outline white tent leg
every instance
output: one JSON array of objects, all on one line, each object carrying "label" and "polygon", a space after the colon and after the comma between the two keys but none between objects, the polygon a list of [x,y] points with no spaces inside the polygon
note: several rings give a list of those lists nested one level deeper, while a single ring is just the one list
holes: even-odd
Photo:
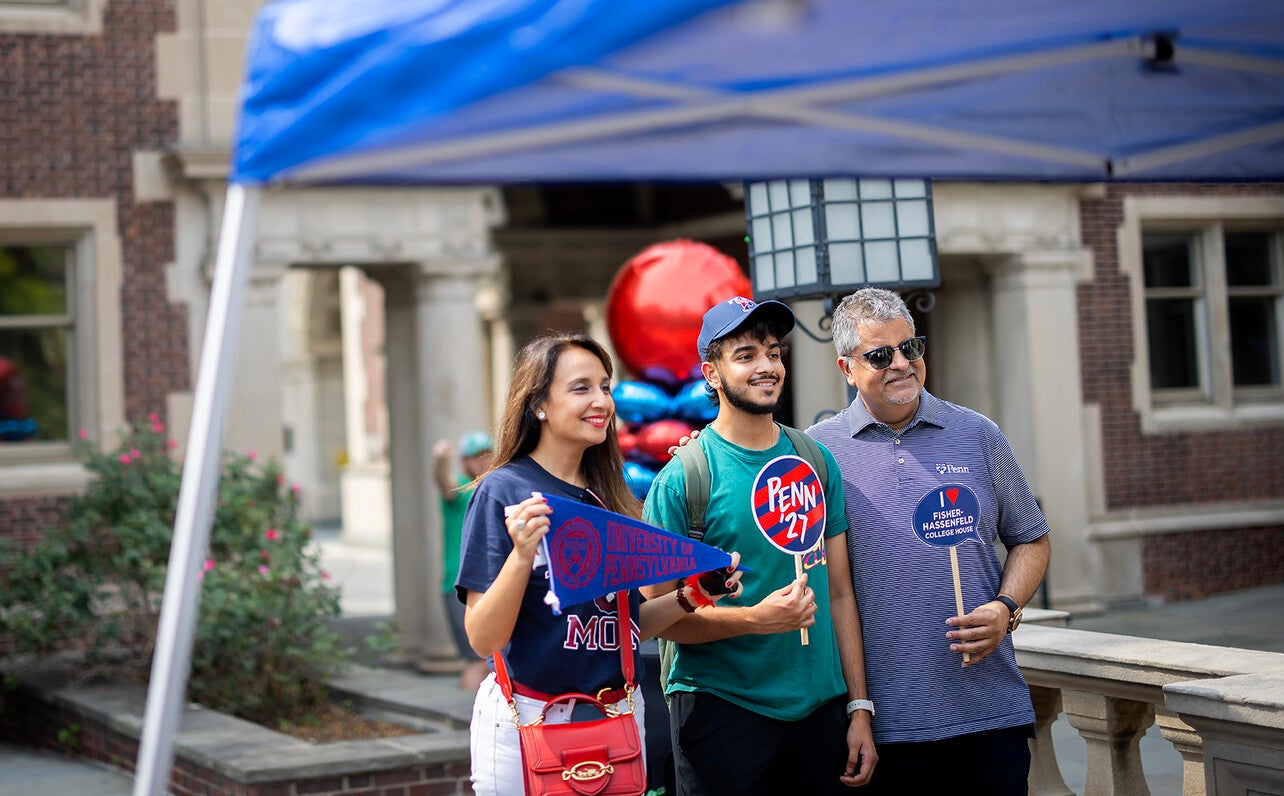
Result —
[{"label": "white tent leg", "polygon": [[138,756],[133,796],[164,796],[173,763],[177,732],[188,681],[200,594],[201,563],[208,546],[220,469],[221,448],[243,309],[243,295],[248,276],[261,189],[230,184],[227,192],[210,303],[197,380],[190,428]]}]

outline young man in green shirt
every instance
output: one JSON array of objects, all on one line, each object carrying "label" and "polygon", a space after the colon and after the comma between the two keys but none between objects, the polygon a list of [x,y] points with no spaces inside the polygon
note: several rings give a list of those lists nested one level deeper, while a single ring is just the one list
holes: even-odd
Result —
[{"label": "young man in green shirt", "polygon": [[453,468],[454,450],[448,440],[439,441],[433,451],[433,475],[441,495],[441,506],[443,525],[443,549],[441,590],[456,648],[465,665],[458,682],[462,690],[474,692],[489,673],[486,661],[477,656],[468,643],[463,621],[463,605],[456,596],[455,585],[460,565],[460,551],[463,521],[476,479],[488,469],[493,449],[491,437],[484,431],[471,431],[460,437],[458,453],[461,472]]},{"label": "young man in green shirt", "polygon": [[[718,416],[693,443],[703,446],[711,474],[703,542],[741,554],[743,593],[738,599],[694,612],[663,635],[679,644],[668,679],[675,766],[680,796],[708,796],[715,794],[839,793],[867,782],[877,761],[871,734],[872,705],[866,698],[860,626],[848,565],[845,504],[839,468],[828,451],[821,449],[827,465],[823,539],[802,556],[804,575],[795,575],[795,557],[771,544],[755,522],[755,487],[764,469],[780,456],[802,456],[772,416],[784,388],[783,339],[796,323],[787,305],[733,297],[714,306],[705,315],[698,345],[703,374],[719,406]],[[686,536],[689,526],[686,478],[677,458],[662,468],[649,492],[643,516],[648,522]],[[808,644],[799,637],[802,627],[808,629]]]}]

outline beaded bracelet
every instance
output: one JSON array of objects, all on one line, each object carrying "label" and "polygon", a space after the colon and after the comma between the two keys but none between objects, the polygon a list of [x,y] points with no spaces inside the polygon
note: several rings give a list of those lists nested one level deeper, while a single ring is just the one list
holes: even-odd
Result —
[{"label": "beaded bracelet", "polygon": [[696,606],[691,603],[684,594],[684,590],[682,586],[680,586],[675,592],[677,601],[684,611],[688,613],[692,613],[696,610]]},{"label": "beaded bracelet", "polygon": [[712,599],[706,596],[700,588],[698,583],[699,575],[690,575],[684,581],[685,585],[691,587],[691,592],[690,599],[694,602],[697,607],[711,607],[716,604]]}]

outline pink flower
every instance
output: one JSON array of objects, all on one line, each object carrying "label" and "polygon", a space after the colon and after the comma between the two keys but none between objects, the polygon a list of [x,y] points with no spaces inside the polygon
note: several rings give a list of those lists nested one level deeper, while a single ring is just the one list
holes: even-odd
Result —
[{"label": "pink flower", "polygon": [[215,568],[215,562],[211,559],[206,559],[203,563],[203,571],[209,571]]},{"label": "pink flower", "polygon": [[250,462],[255,462],[257,459],[257,455],[256,451],[251,449],[246,451],[246,456]]},{"label": "pink flower", "polygon": [[291,484],[291,488],[293,495],[297,498],[301,495],[302,489],[301,485],[297,484]]},{"label": "pink flower", "polygon": [[159,434],[164,433],[166,427],[161,423],[157,422],[152,425],[152,432]]},{"label": "pink flower", "polygon": [[332,577],[328,571],[322,571],[321,576],[322,580],[328,581]]},{"label": "pink flower", "polygon": [[89,434],[88,429],[82,428],[78,430],[78,435],[81,440],[86,440],[89,438]]},{"label": "pink flower", "polygon": [[265,534],[266,538],[269,540],[275,540],[280,536],[279,532],[275,529],[268,529]]},{"label": "pink flower", "polygon": [[260,565],[258,568],[259,573],[264,576],[267,576],[269,573],[269,567],[265,565]]},{"label": "pink flower", "polygon": [[177,446],[177,441],[173,439],[166,439],[166,448],[172,450]]},{"label": "pink flower", "polygon": [[286,484],[286,478],[282,475],[278,475],[276,478],[276,482],[278,486],[282,486]]},{"label": "pink flower", "polygon": [[138,449],[135,448],[130,450],[129,455],[131,459],[136,460],[141,459],[142,455]]},{"label": "pink flower", "polygon": [[119,456],[119,461],[123,464],[127,465],[131,463],[132,459],[129,453],[124,453]]},{"label": "pink flower", "polygon": [[155,424],[159,422],[159,416],[157,412],[154,411],[149,413],[147,417],[149,422]]}]

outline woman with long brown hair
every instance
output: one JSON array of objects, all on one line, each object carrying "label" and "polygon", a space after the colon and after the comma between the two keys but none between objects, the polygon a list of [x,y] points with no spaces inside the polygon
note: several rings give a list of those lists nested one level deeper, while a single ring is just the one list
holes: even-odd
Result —
[{"label": "woman with long brown hair", "polygon": [[[629,592],[630,615],[637,618],[633,628],[619,629],[614,601],[608,598],[566,607],[556,616],[543,599],[549,587],[539,542],[550,529],[550,506],[536,493],[560,496],[637,517],[641,506],[625,484],[611,391],[612,364],[603,347],[585,335],[567,334],[540,337],[521,350],[496,440],[492,469],[483,476],[466,513],[457,592],[466,605],[465,624],[470,644],[480,656],[491,657],[503,650],[523,725],[538,717],[551,695],[572,692],[597,694],[623,712],[628,710],[618,644],[650,638],[686,615],[688,606],[710,599],[711,594],[691,595],[689,585],[678,588],[678,596],[641,603],[637,591]],[[506,796],[523,792],[519,739],[508,704],[492,674],[484,681],[476,696],[471,728],[473,792]],[[644,707],[639,689],[631,694],[640,734],[643,730]],[[547,721],[569,721],[570,708],[559,705],[551,708]],[[739,572],[730,577],[738,594]]]}]

